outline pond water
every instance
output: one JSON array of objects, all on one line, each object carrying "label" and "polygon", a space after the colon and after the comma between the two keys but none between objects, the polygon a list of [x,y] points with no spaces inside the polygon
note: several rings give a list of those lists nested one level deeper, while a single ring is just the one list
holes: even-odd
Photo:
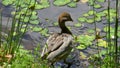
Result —
[{"label": "pond water", "polygon": [[[71,8],[67,6],[58,7],[53,5],[52,2],[54,0],[51,0],[50,4],[51,4],[49,8],[44,9],[40,10],[38,10],[38,14],[40,21],[40,27],[44,27],[49,29],[49,33],[52,32],[60,32],[60,30],[58,26],[53,26],[53,23],[57,21],[57,18],[60,13],[65,12],[69,12],[71,15],[74,21],[71,25],[69,22],[65,24],[67,24],[67,26],[71,26],[73,28],[71,29],[73,34],[78,35],[83,33],[84,31],[85,33],[85,30],[90,28],[94,28],[94,24],[83,24],[83,27],[79,27],[79,28],[72,26],[79,21],[76,19],[81,16],[83,15],[81,14],[88,12],[88,10],[92,9],[87,3],[83,3],[79,2],[78,3],[76,8]],[[42,41],[46,41],[47,38],[43,36],[42,37],[39,33],[33,32],[28,31],[24,36],[23,41],[22,39],[22,43],[26,49],[30,49],[30,50],[34,49],[34,48],[39,42],[42,46],[46,43]],[[87,68],[84,66],[87,66],[89,64],[87,60],[87,59],[80,60],[79,53],[80,51],[78,50],[73,53],[77,53],[72,55],[75,56],[74,60],[68,59],[72,61],[69,62],[73,62],[71,68]],[[11,13],[10,12],[14,9],[9,6],[3,6],[0,2],[0,8],[4,9],[3,10],[2,17],[3,15],[3,21],[2,19],[3,23],[4,21],[3,26],[2,28],[4,33],[5,31],[8,32],[5,29],[7,22],[8,18],[11,17]],[[87,48],[87,49],[83,51],[87,56],[89,52],[94,53],[95,53],[95,50],[97,49],[91,48]],[[105,25],[103,24],[107,22],[105,21],[102,22],[104,23],[97,23],[97,27],[99,28],[103,28]],[[107,2],[103,4],[102,4],[104,8],[103,9],[107,8],[106,5],[107,7]],[[114,2],[115,4],[114,0],[111,5],[113,8],[114,6]],[[12,27],[11,26],[11,22],[9,22],[9,24],[8,28]],[[49,22],[45,20],[48,19],[49,21]],[[0,1],[1,3],[1,0]]]}]

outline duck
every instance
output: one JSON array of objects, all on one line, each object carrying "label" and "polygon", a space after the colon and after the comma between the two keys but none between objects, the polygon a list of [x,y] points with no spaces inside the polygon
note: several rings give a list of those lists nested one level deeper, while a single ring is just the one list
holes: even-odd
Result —
[{"label": "duck", "polygon": [[49,64],[55,64],[53,63],[57,62],[61,60],[65,60],[70,53],[71,53],[72,47],[72,43],[73,39],[72,32],[66,27],[65,22],[70,21],[74,22],[73,21],[73,19],[72,19],[70,14],[68,12],[64,12],[60,14],[58,18],[58,23],[61,30],[61,32],[59,33],[54,33],[51,35],[49,37],[46,42],[46,44],[43,48],[41,55],[41,58],[44,59],[49,60],[47,61],[51,63]]}]

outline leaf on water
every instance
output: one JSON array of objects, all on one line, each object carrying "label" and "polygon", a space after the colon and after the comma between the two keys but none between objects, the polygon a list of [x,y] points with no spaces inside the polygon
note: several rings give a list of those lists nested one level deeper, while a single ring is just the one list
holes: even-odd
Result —
[{"label": "leaf on water", "polygon": [[80,59],[85,60],[83,59],[87,59],[87,56],[82,52],[80,52]]},{"label": "leaf on water", "polygon": [[35,20],[39,17],[36,15],[31,15],[30,19],[33,20]]},{"label": "leaf on water", "polygon": [[86,18],[84,17],[79,17],[78,20],[80,22],[85,22],[86,20]]},{"label": "leaf on water", "polygon": [[78,23],[73,25],[76,27],[81,27],[82,26],[81,23]]},{"label": "leaf on water", "polygon": [[40,27],[34,27],[32,30],[37,32],[42,30],[42,28]]},{"label": "leaf on water", "polygon": [[39,24],[39,20],[34,20],[32,21],[31,19],[30,24],[34,24],[35,25]]},{"label": "leaf on water", "polygon": [[105,2],[105,0],[96,0],[99,2]]},{"label": "leaf on water", "polygon": [[77,3],[76,2],[72,2],[68,4],[68,6],[73,8],[77,7]]},{"label": "leaf on water", "polygon": [[52,23],[56,26],[58,26],[58,22],[56,22]]},{"label": "leaf on water", "polygon": [[25,17],[24,20],[24,22],[28,22],[29,21],[29,17]]},{"label": "leaf on water", "polygon": [[62,6],[67,4],[71,2],[71,0],[54,0],[54,5],[58,6]]},{"label": "leaf on water", "polygon": [[81,44],[82,45],[77,46],[76,48],[81,50],[86,48],[86,46]]},{"label": "leaf on water", "polygon": [[87,13],[83,14],[83,16],[88,17],[89,15],[90,14]]},{"label": "leaf on water", "polygon": [[100,4],[96,4],[95,3],[94,8],[98,9],[102,7]]},{"label": "leaf on water", "polygon": [[95,13],[93,12],[95,11],[92,10],[88,11],[89,16],[90,15],[93,15]]},{"label": "leaf on water", "polygon": [[90,18],[92,19],[88,19],[86,20],[87,22],[88,23],[93,23],[94,21],[94,19]]},{"label": "leaf on water", "polygon": [[105,48],[109,46],[108,45],[107,42],[102,39],[99,39],[98,42],[98,46],[105,47]]}]

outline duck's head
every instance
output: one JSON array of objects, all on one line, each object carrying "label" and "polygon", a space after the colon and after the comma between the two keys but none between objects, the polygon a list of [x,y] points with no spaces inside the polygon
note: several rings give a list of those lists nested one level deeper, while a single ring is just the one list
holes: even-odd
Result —
[{"label": "duck's head", "polygon": [[65,12],[64,12],[60,14],[58,19],[59,21],[59,23],[65,23],[67,21],[73,21],[69,13]]}]

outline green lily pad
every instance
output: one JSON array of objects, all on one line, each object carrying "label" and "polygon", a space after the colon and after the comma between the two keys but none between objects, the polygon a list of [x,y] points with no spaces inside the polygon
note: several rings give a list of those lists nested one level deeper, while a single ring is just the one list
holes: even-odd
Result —
[{"label": "green lily pad", "polygon": [[86,20],[86,18],[84,17],[79,17],[78,20],[80,22],[85,22]]},{"label": "green lily pad", "polygon": [[88,17],[89,15],[90,14],[86,13],[82,15],[85,17]]},{"label": "green lily pad", "polygon": [[71,0],[54,0],[54,5],[58,6],[62,6],[67,4],[71,2]]},{"label": "green lily pad", "polygon": [[34,20],[32,21],[31,19],[30,24],[34,24],[35,25],[39,24],[39,20]]},{"label": "green lily pad", "polygon": [[81,44],[82,45],[77,46],[76,48],[81,50],[86,48],[86,46]]},{"label": "green lily pad", "polygon": [[52,23],[56,26],[58,26],[58,22],[56,22]]},{"label": "green lily pad", "polygon": [[98,9],[102,7],[100,4],[96,4],[95,3],[94,8]]},{"label": "green lily pad", "polygon": [[105,2],[105,0],[96,0],[99,2]]},{"label": "green lily pad", "polygon": [[90,15],[93,15],[95,13],[93,12],[95,11],[92,10],[88,11],[89,16]]},{"label": "green lily pad", "polygon": [[46,29],[41,30],[40,33],[41,34],[45,36],[49,36],[48,31],[48,29],[44,28]]},{"label": "green lily pad", "polygon": [[29,17],[25,17],[24,20],[24,22],[28,22],[30,20]]},{"label": "green lily pad", "polygon": [[33,20],[35,20],[39,17],[36,15],[31,15],[30,19]]},{"label": "green lily pad", "polygon": [[33,31],[37,31],[36,32],[43,30],[42,29],[41,27],[35,27],[34,26]]},{"label": "green lily pad", "polygon": [[77,7],[77,3],[76,2],[72,2],[67,5],[72,8],[73,8]]},{"label": "green lily pad", "polygon": [[90,18],[92,19],[87,19],[86,22],[89,23],[93,23],[94,21],[94,19]]},{"label": "green lily pad", "polygon": [[80,23],[78,23],[73,26],[77,27],[81,27],[83,25]]},{"label": "green lily pad", "polygon": [[108,46],[107,42],[101,39],[99,40],[98,41],[98,46],[104,47],[104,48],[108,47]]}]

